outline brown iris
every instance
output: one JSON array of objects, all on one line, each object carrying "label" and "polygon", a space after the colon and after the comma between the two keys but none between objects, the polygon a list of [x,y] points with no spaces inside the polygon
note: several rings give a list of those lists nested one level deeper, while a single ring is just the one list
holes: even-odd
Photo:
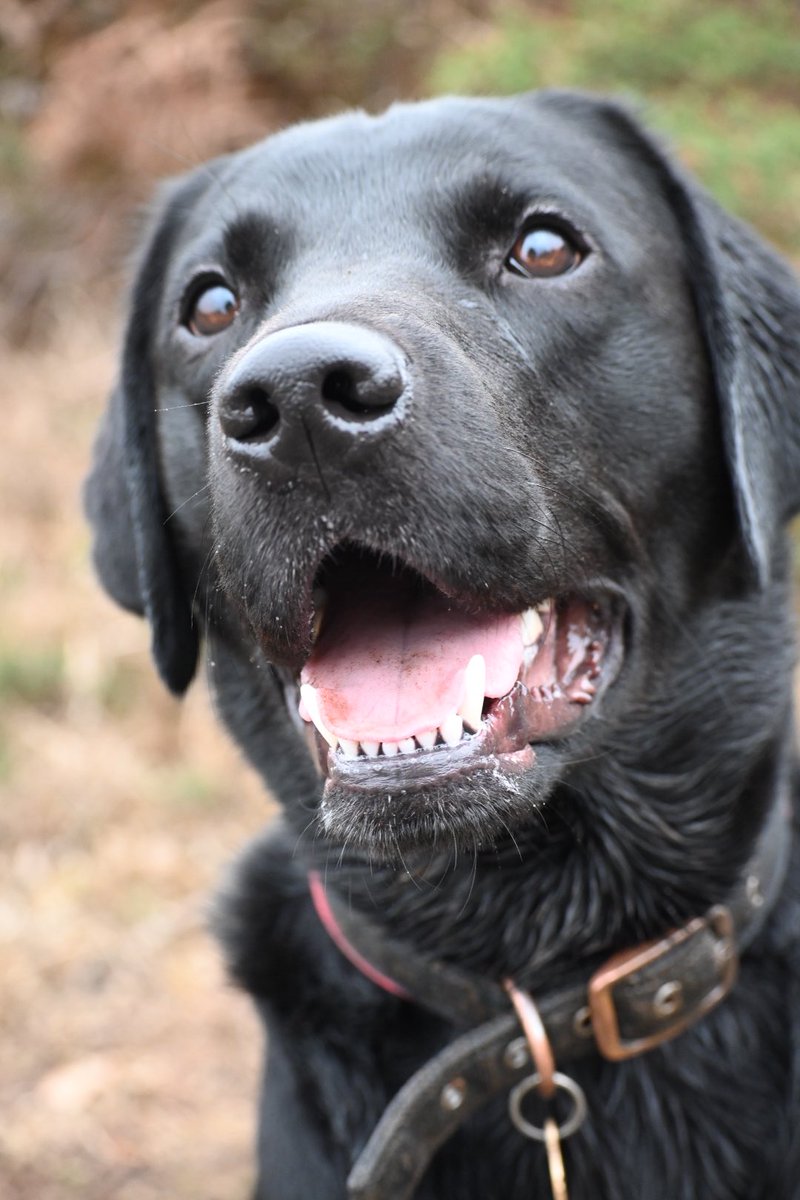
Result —
[{"label": "brown iris", "polygon": [[542,225],[526,229],[519,236],[514,244],[506,262],[507,266],[517,273],[533,278],[547,278],[565,274],[578,266],[584,256],[581,250],[564,234],[552,227]]},{"label": "brown iris", "polygon": [[214,282],[202,289],[190,307],[186,324],[192,333],[199,336],[212,336],[231,326],[239,310],[239,302],[233,291],[222,282]]}]

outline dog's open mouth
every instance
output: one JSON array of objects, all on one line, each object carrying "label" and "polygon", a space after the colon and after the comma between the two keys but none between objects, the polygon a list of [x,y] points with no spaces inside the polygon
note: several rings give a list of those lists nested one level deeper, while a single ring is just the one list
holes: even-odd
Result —
[{"label": "dog's open mouth", "polygon": [[520,613],[476,612],[447,596],[415,572],[393,560],[380,561],[372,555],[348,554],[324,564],[315,593],[315,642],[300,677],[300,717],[316,730],[315,743],[323,773],[352,787],[370,789],[399,781],[405,786],[422,787],[474,768],[502,765],[520,770],[535,762],[532,743],[558,738],[574,728],[617,671],[619,623],[611,597],[570,595],[543,599]]}]

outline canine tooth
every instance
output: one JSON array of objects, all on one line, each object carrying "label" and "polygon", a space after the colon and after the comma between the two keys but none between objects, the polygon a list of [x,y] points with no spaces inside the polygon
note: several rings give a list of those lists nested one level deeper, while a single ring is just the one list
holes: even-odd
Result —
[{"label": "canine tooth", "polygon": [[376,757],[378,754],[380,746],[380,742],[365,742],[361,741],[361,746],[365,754],[370,757]]},{"label": "canine tooth", "polygon": [[454,713],[447,717],[440,727],[440,730],[443,741],[449,746],[454,746],[460,742],[463,732],[463,721],[461,715]]},{"label": "canine tooth", "polygon": [[301,702],[308,714],[307,719],[301,705],[300,714],[304,720],[309,719],[318,730],[331,747],[335,749],[338,741],[337,737],[326,727],[320,714],[319,699],[315,689],[311,684],[302,684],[300,688]]},{"label": "canine tooth", "polygon": [[393,756],[397,754],[399,747],[397,742],[390,742],[384,741],[382,744],[384,756]]},{"label": "canine tooth", "polygon": [[324,617],[327,600],[327,594],[324,588],[317,587],[313,589],[312,594],[313,610],[312,641],[316,642],[320,633]]},{"label": "canine tooth", "polygon": [[433,749],[436,741],[437,732],[436,729],[415,735],[420,747],[427,750]]},{"label": "canine tooth", "polygon": [[473,732],[477,730],[481,724],[486,674],[485,658],[481,655],[475,655],[470,660],[465,671],[463,697],[458,714],[463,718],[464,724]]},{"label": "canine tooth", "polygon": [[339,739],[339,745],[344,757],[350,759],[354,759],[358,757],[358,742],[345,739]]},{"label": "canine tooth", "polygon": [[403,739],[401,739],[399,743],[399,751],[404,754],[413,752],[417,748],[414,737]]},{"label": "canine tooth", "polygon": [[543,623],[538,611],[534,608],[530,608],[521,614],[521,619],[523,643],[526,646],[531,646],[537,641],[543,630]]}]

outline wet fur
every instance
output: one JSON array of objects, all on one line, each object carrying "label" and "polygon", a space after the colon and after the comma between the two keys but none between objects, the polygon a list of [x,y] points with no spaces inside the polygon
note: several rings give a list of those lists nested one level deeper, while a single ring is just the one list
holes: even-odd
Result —
[{"label": "wet fur", "polygon": [[[380,992],[342,959],[313,915],[304,878],[309,861],[407,944],[494,977],[512,973],[533,991],[553,988],[580,964],[658,933],[724,899],[746,862],[781,775],[792,769],[792,631],[784,523],[800,505],[800,295],[791,273],[752,233],[721,212],[620,107],[585,97],[554,94],[505,102],[444,102],[395,110],[380,125],[381,159],[370,159],[370,120],[357,116],[299,129],[243,159],[225,159],[168,188],[156,209],[138,268],[121,374],[98,440],[87,496],[100,578],[118,601],[152,621],[156,662],[168,686],[181,692],[193,675],[199,635],[206,638],[220,717],[284,806],[283,823],[248,849],[227,883],[216,920],[234,977],[250,991],[268,1027],[269,1049],[259,1129],[260,1200],[341,1200],[349,1167],[395,1090],[455,1032],[437,1018]],[[594,716],[567,742],[540,747],[536,770],[518,779],[489,774],[408,799],[365,805],[348,792],[326,796],[283,699],[287,669],[301,660],[307,632],[300,594],[322,553],[356,533],[363,543],[403,555],[469,603],[523,609],[532,597],[610,580],[629,605],[625,668]],[[733,997],[678,1041],[622,1066],[592,1059],[573,1069],[589,1095],[590,1120],[566,1147],[570,1196],[579,1200],[797,1200],[800,1195],[800,980],[798,875],[793,862],[781,898],[744,962]],[[326,315],[374,324],[413,345],[419,418],[375,471],[343,472],[333,461],[279,496],[230,471],[203,408],[216,376],[249,337]],[[603,284],[534,312],[535,292],[504,292],[484,279],[480,248],[516,221],[484,181],[483,158],[523,190],[536,178],[538,155],[526,156],[528,122],[532,144],[557,144],[566,179],[595,154],[586,182],[612,243]],[[443,1148],[418,1192],[419,1200],[514,1200],[548,1196],[543,1152],[513,1131],[501,1100]],[[228,270],[245,279],[250,313],[200,360],[174,344],[180,258],[228,229]],[[463,186],[444,208],[429,200],[442,144]]]}]

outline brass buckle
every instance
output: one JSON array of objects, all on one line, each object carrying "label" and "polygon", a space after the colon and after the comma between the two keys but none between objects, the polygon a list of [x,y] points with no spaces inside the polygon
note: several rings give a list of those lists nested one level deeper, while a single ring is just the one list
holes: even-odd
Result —
[{"label": "brass buckle", "polygon": [[[588,998],[594,1036],[600,1053],[611,1061],[620,1061],[647,1051],[677,1036],[718,1004],[730,991],[736,977],[738,965],[731,912],[725,906],[714,906],[705,916],[696,918],[662,938],[653,940],[613,956],[595,972],[588,984]],[[623,1039],[620,1034],[614,995],[615,988],[636,973],[649,966],[682,944],[708,931],[714,935],[715,941],[712,951],[718,981],[699,1002],[650,1034],[634,1039]]]}]

